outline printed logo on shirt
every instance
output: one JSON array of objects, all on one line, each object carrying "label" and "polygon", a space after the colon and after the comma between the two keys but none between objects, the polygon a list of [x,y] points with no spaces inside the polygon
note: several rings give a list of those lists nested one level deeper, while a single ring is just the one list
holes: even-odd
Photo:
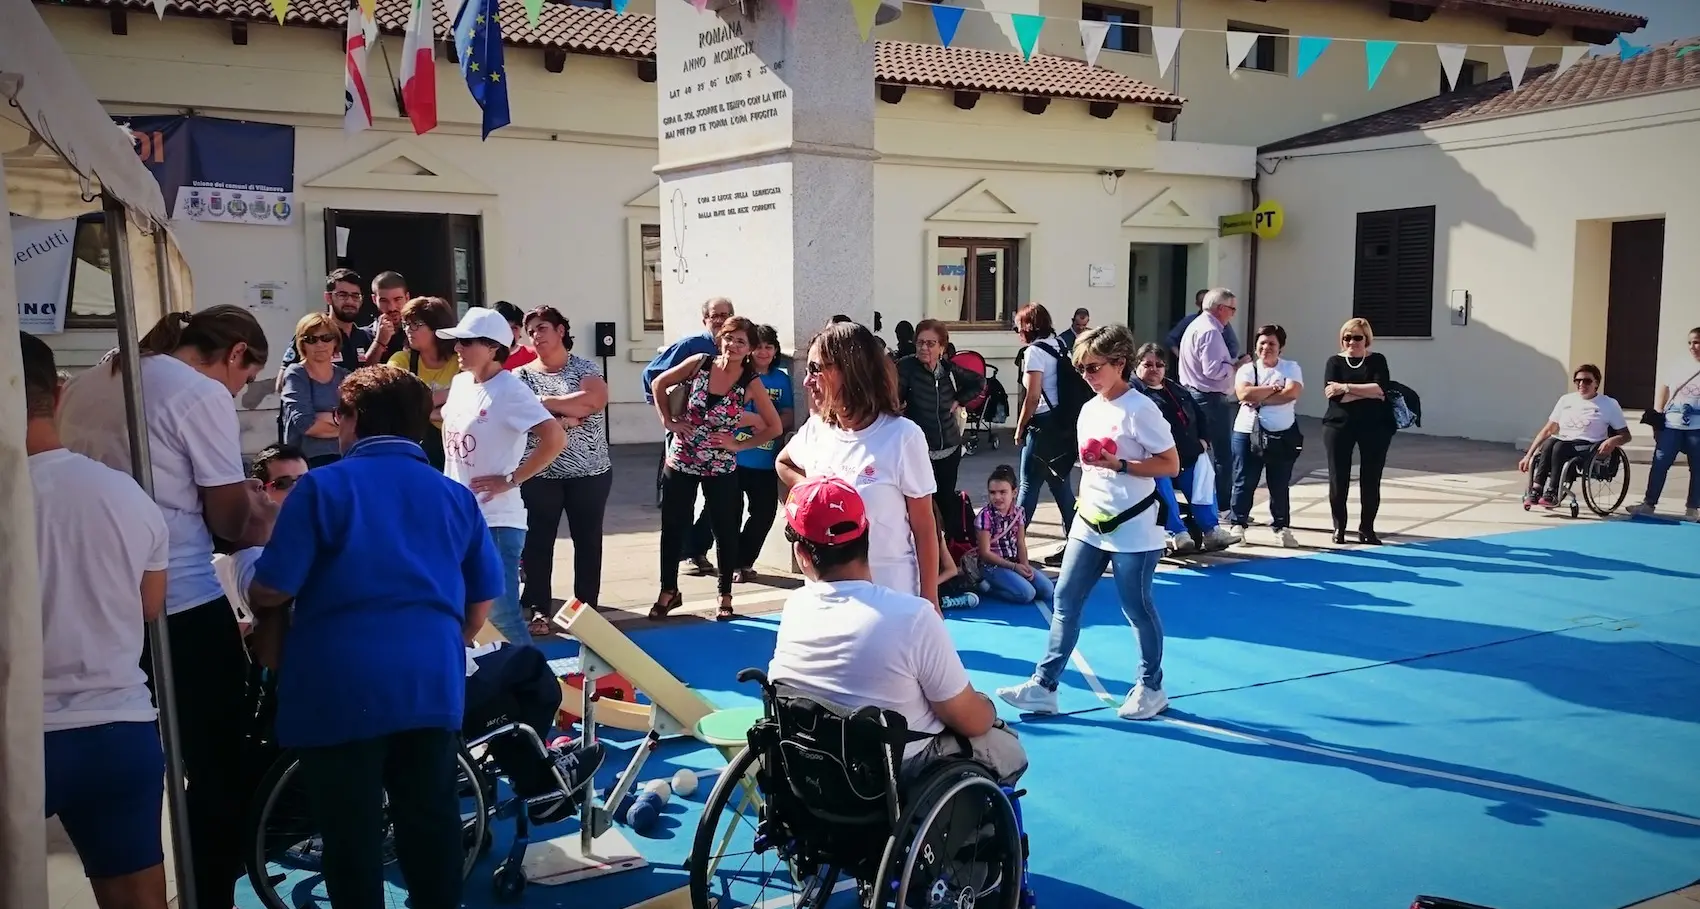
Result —
[{"label": "printed logo on shirt", "polygon": [[872,464],[868,464],[862,469],[861,474],[863,478],[871,480],[876,479],[876,467]]},{"label": "printed logo on shirt", "polygon": [[474,453],[477,447],[477,440],[474,434],[467,432],[443,431],[443,444],[446,457],[471,467],[474,462]]},{"label": "printed logo on shirt", "polygon": [[478,423],[484,423],[488,421],[488,409],[481,409],[478,416],[475,421]]}]

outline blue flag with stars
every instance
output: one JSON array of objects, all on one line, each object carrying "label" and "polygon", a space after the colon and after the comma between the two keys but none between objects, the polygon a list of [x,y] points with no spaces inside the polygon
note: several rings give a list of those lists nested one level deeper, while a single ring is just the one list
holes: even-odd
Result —
[{"label": "blue flag with stars", "polygon": [[482,136],[486,139],[491,132],[510,123],[508,85],[497,0],[464,0],[454,26],[454,41],[462,72],[472,96],[482,109]]}]

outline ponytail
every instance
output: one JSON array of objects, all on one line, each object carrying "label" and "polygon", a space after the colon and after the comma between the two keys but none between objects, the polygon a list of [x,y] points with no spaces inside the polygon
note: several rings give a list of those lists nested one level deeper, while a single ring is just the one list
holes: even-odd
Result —
[{"label": "ponytail", "polygon": [[[250,366],[266,363],[269,347],[264,331],[250,311],[238,306],[221,304],[196,313],[172,312],[165,315],[138,341],[142,356],[169,355],[184,347],[192,347],[206,359],[213,359],[243,343],[246,347],[243,366]],[[111,368],[116,372],[118,362],[114,357]]]}]

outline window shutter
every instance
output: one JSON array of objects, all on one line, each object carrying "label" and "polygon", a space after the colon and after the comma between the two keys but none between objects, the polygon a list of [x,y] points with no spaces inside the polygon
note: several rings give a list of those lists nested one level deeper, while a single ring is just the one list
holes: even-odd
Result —
[{"label": "window shutter", "polygon": [[1432,332],[1435,211],[1432,207],[1358,213],[1354,279],[1353,315],[1368,320],[1376,334],[1387,337],[1427,337]]}]

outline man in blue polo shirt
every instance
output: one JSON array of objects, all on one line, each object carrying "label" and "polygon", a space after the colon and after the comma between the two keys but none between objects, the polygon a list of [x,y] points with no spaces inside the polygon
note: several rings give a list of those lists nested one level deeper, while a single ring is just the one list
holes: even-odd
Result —
[{"label": "man in blue polo shirt", "polygon": [[467,647],[505,586],[502,564],[473,492],[432,468],[418,442],[429,423],[431,390],[404,370],[372,365],[349,374],[338,391],[343,460],[302,476],[281,509],[269,543],[256,566],[248,597],[257,621],[252,643],[259,663],[278,672],[276,738],[280,747],[299,749],[303,777],[325,845],[323,874],[330,901],[340,909],[384,906],[383,816],[387,791],[399,865],[415,909],[452,909],[461,903],[463,850],[455,765],[465,700]]}]

